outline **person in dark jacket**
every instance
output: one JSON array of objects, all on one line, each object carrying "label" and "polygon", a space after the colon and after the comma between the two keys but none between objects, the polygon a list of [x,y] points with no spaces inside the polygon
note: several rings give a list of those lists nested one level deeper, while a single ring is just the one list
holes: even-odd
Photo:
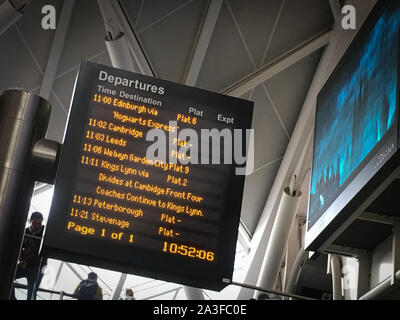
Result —
[{"label": "person in dark jacket", "polygon": [[[25,231],[23,242],[20,254],[19,261],[14,279],[27,278],[27,300],[35,300],[37,288],[38,288],[43,277],[42,268],[47,265],[47,260],[42,258],[39,254],[40,247],[44,229],[43,222],[43,215],[39,212],[33,212],[29,221],[30,225]],[[15,287],[12,291],[11,299],[15,301]]]},{"label": "person in dark jacket", "polygon": [[103,294],[102,289],[97,282],[97,274],[91,271],[88,275],[88,279],[84,280],[81,281],[75,290],[73,296],[78,300],[103,300]]}]

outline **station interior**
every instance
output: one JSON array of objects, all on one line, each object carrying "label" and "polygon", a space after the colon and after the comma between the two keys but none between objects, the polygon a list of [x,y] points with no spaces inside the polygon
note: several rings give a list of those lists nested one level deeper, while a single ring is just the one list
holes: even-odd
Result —
[{"label": "station interior", "polygon": [[[69,300],[77,285],[90,272],[96,272],[105,300],[119,300],[127,289],[132,289],[136,300],[242,300],[257,299],[263,288],[271,293],[269,297],[276,300],[287,299],[350,300],[400,299],[400,242],[399,205],[391,202],[389,213],[380,211],[386,198],[397,197],[399,184],[384,185],[381,197],[369,198],[368,206],[363,202],[362,213],[355,214],[317,245],[319,250],[309,250],[306,240],[312,176],[317,96],[358,34],[368,17],[380,0],[209,0],[0,0],[0,90],[21,89],[46,99],[52,107],[46,138],[63,145],[76,79],[82,60],[122,69],[129,64],[129,71],[254,102],[251,127],[254,131],[254,167],[244,179],[243,195],[238,228],[232,282],[221,291],[217,291],[50,258],[37,293],[37,300]],[[54,184],[35,182],[28,215],[38,210],[44,215],[43,225],[47,224],[54,191]],[[287,205],[290,215],[282,211],[287,188],[301,196],[294,206]],[[124,34],[125,52],[115,53],[109,43],[120,34]],[[346,7],[355,8],[355,28],[343,28],[343,20],[352,12],[341,10]],[[17,300],[26,300],[26,279],[18,279],[16,293]],[[55,8],[56,27],[51,29],[51,20],[44,21],[49,11],[42,11],[45,6]],[[5,8],[10,6],[19,13],[6,22]]]}]

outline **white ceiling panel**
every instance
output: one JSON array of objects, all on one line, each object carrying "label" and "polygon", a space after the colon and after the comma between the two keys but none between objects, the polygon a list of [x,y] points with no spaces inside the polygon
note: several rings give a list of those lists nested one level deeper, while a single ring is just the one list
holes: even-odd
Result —
[{"label": "white ceiling panel", "polygon": [[18,87],[29,91],[41,84],[42,80],[42,75],[37,62],[30,51],[28,46],[15,27],[12,27],[0,36],[0,61],[1,65],[0,70],[0,89],[14,88]]},{"label": "white ceiling panel", "polygon": [[29,8],[24,15],[23,18],[18,21],[16,25],[18,29],[22,34],[26,42],[32,51],[42,70],[45,70],[47,63],[55,32],[56,31],[51,29],[47,30],[43,29],[41,24],[44,16],[41,12],[43,5],[53,5],[56,9],[57,17],[61,13],[61,0],[36,0],[31,3]]},{"label": "white ceiling panel", "polygon": [[148,56],[158,75],[161,78],[177,82],[183,82],[186,67],[190,59],[191,53],[196,42],[198,31],[201,26],[202,19],[206,8],[206,1],[194,1],[180,10],[172,14],[167,18],[147,29],[139,35],[141,42],[146,49]]},{"label": "white ceiling panel", "polygon": [[322,54],[322,50],[319,50],[279,74],[265,83],[276,105],[278,113],[279,113],[290,135],[292,134],[312,80]]},{"label": "white ceiling panel", "polygon": [[88,60],[100,52],[105,50],[105,26],[96,0],[86,0],[82,1],[76,1],[74,12],[71,19],[70,26],[67,36],[63,53],[58,70],[58,74],[62,73],[74,66],[78,65],[83,60]]},{"label": "white ceiling panel", "polygon": [[257,225],[264,208],[265,204],[274,181],[281,162],[281,159],[275,162],[251,175],[247,176],[245,180],[244,195],[242,202],[242,210],[241,219],[250,235],[254,234]]},{"label": "white ceiling panel", "polygon": [[334,21],[328,0],[286,0],[285,5],[277,27],[276,32],[272,40],[270,49],[266,57],[265,64],[275,59],[299,45],[315,36],[321,32],[332,27]]},{"label": "white ceiling panel", "polygon": [[289,139],[284,130],[264,90],[263,86],[258,86],[255,91],[252,100],[255,102],[253,118],[253,127],[255,132],[254,136],[255,150],[255,169],[278,158],[283,155],[286,149]]},{"label": "white ceiling panel", "polygon": [[62,104],[66,110],[69,110],[71,100],[74,86],[76,78],[78,72],[78,68],[66,74],[62,77],[58,79],[55,80],[53,87],[53,89]]},{"label": "white ceiling panel", "polygon": [[229,0],[229,3],[235,16],[255,62],[256,66],[260,67],[263,63],[264,53],[269,44],[269,40],[273,32],[274,25],[281,6],[281,1],[276,1],[254,0],[249,1],[237,0]]},{"label": "white ceiling panel", "polygon": [[[143,3],[142,8],[136,7],[141,9],[140,14],[137,19],[136,26],[136,30],[140,32],[154,23],[174,12],[179,11],[183,7],[193,2],[193,0],[167,0],[169,1],[161,0],[144,0]],[[133,13],[130,16],[134,17],[137,16],[137,12],[129,11]],[[125,3],[132,0],[126,0],[122,2],[126,2]],[[202,3],[207,1],[201,0]]]},{"label": "white ceiling panel", "polygon": [[196,86],[214,91],[221,91],[232,84],[254,71],[251,61],[238,33],[233,20],[225,3],[222,8],[212,37],[210,43]]},{"label": "white ceiling panel", "polygon": [[128,17],[133,28],[136,30],[136,29],[138,18],[141,14],[145,1],[143,0],[121,0],[120,2],[124,10],[129,13]]},{"label": "white ceiling panel", "polygon": [[89,60],[91,61],[100,64],[111,66],[112,66],[112,64],[110,58],[110,57],[107,51],[104,51],[104,52],[92,59]]}]

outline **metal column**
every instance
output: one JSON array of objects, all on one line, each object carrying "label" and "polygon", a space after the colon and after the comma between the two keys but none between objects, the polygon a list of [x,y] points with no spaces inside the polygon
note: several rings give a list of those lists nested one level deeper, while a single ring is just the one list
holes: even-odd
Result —
[{"label": "metal column", "polygon": [[304,248],[301,248],[298,253],[296,258],[294,262],[289,276],[286,285],[285,292],[288,293],[295,293],[296,285],[299,277],[300,271],[304,264],[308,258],[308,251],[304,251]]},{"label": "metal column", "polygon": [[32,167],[32,155],[35,144],[45,136],[50,115],[51,107],[47,101],[36,95],[20,90],[8,90],[0,93],[0,300],[9,299],[25,227],[35,180],[35,173]]},{"label": "metal column", "polygon": [[[281,201],[271,235],[263,261],[257,284],[257,286],[268,290],[273,289],[279,273],[287,244],[289,233],[293,225],[301,197],[301,191],[293,192],[291,188],[288,187],[284,189]],[[255,292],[255,298],[258,297],[259,292]]]},{"label": "metal column", "polygon": [[183,286],[184,290],[185,293],[188,300],[204,300],[204,297],[203,292],[201,289],[187,286]]},{"label": "metal column", "polygon": [[121,275],[119,281],[115,290],[112,297],[112,300],[118,300],[120,298],[122,290],[127,278],[127,274],[121,273]]},{"label": "metal column", "polygon": [[135,67],[132,55],[131,55],[127,38],[124,32],[122,32],[118,22],[118,18],[115,12],[114,8],[112,4],[109,0],[98,0],[98,4],[104,20],[106,29],[107,36],[105,38],[105,42],[110,58],[113,67],[122,69],[133,72],[135,71]]},{"label": "metal column", "polygon": [[330,273],[332,276],[332,282],[333,300],[343,300],[342,291],[342,271],[341,260],[340,256],[334,255],[329,255],[328,262],[328,274]]}]

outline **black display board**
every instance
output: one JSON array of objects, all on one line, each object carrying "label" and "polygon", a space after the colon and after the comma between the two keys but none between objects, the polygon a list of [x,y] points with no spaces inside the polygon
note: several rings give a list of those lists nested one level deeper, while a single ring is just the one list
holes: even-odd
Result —
[{"label": "black display board", "polygon": [[[77,79],[48,222],[46,228],[43,249],[47,256],[74,262],[220,291],[232,277],[243,190],[244,175],[235,175],[237,164],[199,164],[187,163],[188,157],[202,156],[202,148],[185,153],[179,151],[191,142],[179,140],[177,134],[184,129],[194,129],[201,137],[201,129],[226,129],[233,134],[234,129],[250,129],[253,110],[252,102],[88,62],[83,62]],[[168,163],[146,157],[147,148],[159,140],[147,141],[146,136],[151,128],[166,134]],[[221,147],[215,148],[215,143],[210,139],[210,150],[221,150],[219,157],[223,159],[225,139],[221,139]],[[240,144],[245,155],[247,149],[244,132]],[[186,157],[186,165],[180,162]]]},{"label": "black display board", "polygon": [[[368,200],[393,173],[399,162],[398,144],[399,124],[399,72],[400,6],[398,0],[382,0],[377,3],[353,41],[318,95],[314,135],[313,163],[307,221],[307,230],[305,242],[306,249],[312,251],[323,251],[346,229],[362,210],[368,206]],[[351,238],[359,237],[358,233],[354,233]]]}]

